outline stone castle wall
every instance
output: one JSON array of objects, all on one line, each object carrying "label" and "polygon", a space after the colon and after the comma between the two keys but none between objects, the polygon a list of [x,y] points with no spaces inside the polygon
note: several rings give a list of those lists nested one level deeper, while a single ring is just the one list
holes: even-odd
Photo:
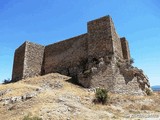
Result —
[{"label": "stone castle wall", "polygon": [[33,43],[29,42],[24,43],[26,44],[25,53],[24,68],[23,74],[23,78],[31,77],[41,75],[41,69],[43,61],[44,48],[46,47]]},{"label": "stone castle wall", "polygon": [[98,58],[112,54],[113,54],[114,50],[113,52],[113,44],[111,32],[111,27],[110,23],[111,21],[110,17],[104,17],[88,22],[88,57],[94,58],[98,59]]},{"label": "stone castle wall", "polygon": [[79,71],[78,68],[80,69],[81,68],[76,66],[81,66],[83,60],[87,59],[87,51],[88,47],[87,42],[87,34],[83,34],[83,35],[78,36],[70,39],[53,44],[49,45],[45,47],[44,57],[44,61],[43,74],[45,74],[53,72],[58,72],[65,75],[71,75],[76,73]]},{"label": "stone castle wall", "polygon": [[22,79],[35,76],[40,75],[41,75],[41,70],[43,59],[44,50],[44,46],[39,45],[34,43],[28,42],[27,41],[21,45],[15,52],[14,62],[13,69],[12,77],[12,81],[16,81]]},{"label": "stone castle wall", "polygon": [[[29,42],[25,42],[23,46],[24,46],[22,50],[22,48],[17,49],[15,53],[15,57],[13,71],[13,75],[12,79],[20,79],[38,75],[43,74],[45,74],[53,72],[58,72],[62,74],[74,76],[83,71],[91,68],[93,61],[95,62],[100,58],[104,58],[105,61],[111,60],[114,56],[123,59],[123,55],[126,59],[130,59],[129,54],[129,50],[127,42],[122,39],[122,43],[115,29],[114,24],[110,16],[106,16],[89,22],[87,24],[88,31],[85,34],[75,37],[56,43],[46,46],[45,47],[34,43]],[[19,64],[19,60],[20,62],[22,64]]]},{"label": "stone castle wall", "polygon": [[87,25],[88,29],[87,33],[65,40],[60,42],[45,46],[38,45],[30,42],[26,42],[15,51],[15,54],[13,70],[12,81],[16,81],[24,78],[56,72],[66,75],[70,76],[78,81],[82,86],[87,87],[102,87],[107,89],[113,92],[120,93],[143,94],[143,91],[146,85],[148,88],[149,86],[148,82],[142,82],[147,81],[143,74],[138,70],[134,70],[132,66],[125,62],[130,60],[130,53],[128,43],[125,38],[120,38],[116,32],[113,21],[110,16],[106,16],[101,18],[91,21]]}]

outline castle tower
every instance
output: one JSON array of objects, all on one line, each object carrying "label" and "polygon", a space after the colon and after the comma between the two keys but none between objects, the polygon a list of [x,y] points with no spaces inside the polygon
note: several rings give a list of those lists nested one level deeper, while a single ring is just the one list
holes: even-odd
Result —
[{"label": "castle tower", "polygon": [[91,57],[96,57],[96,59],[106,56],[113,56],[113,55],[121,59],[123,59],[123,55],[122,51],[121,42],[119,37],[115,29],[114,24],[111,17],[110,16],[106,16],[101,18],[88,22],[88,56]]},{"label": "castle tower", "polygon": [[106,16],[101,18],[88,22],[88,56],[93,56],[97,58],[98,59],[100,57],[107,56],[105,55],[113,54],[114,50],[113,49],[113,45],[111,33],[111,26],[110,24],[111,20],[110,16]]},{"label": "castle tower", "polygon": [[33,43],[26,41],[26,42],[22,44],[19,48],[16,49],[14,57],[14,62],[12,76],[12,81],[14,82],[19,80],[22,79],[29,77],[32,77],[37,75],[41,75],[41,70],[43,59],[44,50],[44,46],[43,46]]}]

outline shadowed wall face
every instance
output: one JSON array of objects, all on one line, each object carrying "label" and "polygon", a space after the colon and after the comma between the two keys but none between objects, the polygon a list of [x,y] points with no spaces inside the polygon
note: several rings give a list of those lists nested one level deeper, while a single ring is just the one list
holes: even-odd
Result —
[{"label": "shadowed wall face", "polygon": [[81,62],[82,61],[87,58],[87,34],[83,34],[83,35],[78,36],[67,40],[50,45],[49,45],[45,47],[44,60],[44,66],[43,70],[45,74],[53,72],[58,72],[65,75],[76,74],[79,70],[81,68],[77,67],[80,66]]},{"label": "shadowed wall face", "polygon": [[18,48],[16,50],[14,56],[13,73],[12,71],[12,81],[15,82],[23,78],[23,73],[24,65],[25,51],[26,44],[25,43],[23,44]]}]

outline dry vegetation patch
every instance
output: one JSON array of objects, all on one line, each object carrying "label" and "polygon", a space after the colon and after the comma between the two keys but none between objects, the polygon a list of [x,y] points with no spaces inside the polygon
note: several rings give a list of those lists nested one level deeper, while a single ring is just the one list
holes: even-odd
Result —
[{"label": "dry vegetation patch", "polygon": [[12,97],[22,95],[26,93],[35,92],[36,90],[37,95],[32,98],[25,101],[15,102],[17,103],[6,105],[4,106],[0,100],[0,112],[1,119],[8,120],[21,120],[27,115],[31,113],[36,116],[45,120],[67,119],[88,120],[92,119],[105,120],[122,119],[128,115],[136,114],[136,115],[148,113],[146,114],[160,114],[160,93],[155,93],[150,96],[134,96],[115,94],[108,92],[109,98],[107,104],[103,105],[101,104],[97,104],[93,103],[93,99],[95,99],[95,92],[67,82],[70,77],[64,76],[56,73],[54,74],[50,74],[43,76],[31,78],[20,81],[16,83],[12,83],[4,85],[0,85],[0,91],[10,89],[6,94],[0,96],[0,99],[3,98]]}]

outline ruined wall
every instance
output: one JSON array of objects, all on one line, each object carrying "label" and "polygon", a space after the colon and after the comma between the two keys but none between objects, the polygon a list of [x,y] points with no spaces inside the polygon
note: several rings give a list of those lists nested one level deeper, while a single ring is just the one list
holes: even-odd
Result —
[{"label": "ruined wall", "polygon": [[44,57],[45,55],[44,64],[43,73],[45,74],[53,72],[58,72],[65,75],[69,75],[73,76],[70,74],[76,75],[79,71],[83,69],[83,64],[87,58],[87,47],[88,49],[87,42],[87,34],[83,34],[83,35],[78,36],[70,39],[53,44],[46,46],[45,48]]},{"label": "ruined wall", "polygon": [[[132,66],[133,68],[122,67],[122,68],[116,65],[118,64],[114,63],[111,63],[107,64],[104,60],[103,62],[102,57],[98,64],[94,66],[90,69],[86,71],[82,74],[79,74],[79,82],[85,87],[89,88],[93,88],[97,87],[104,88],[113,93],[125,94],[132,95],[145,95],[145,90],[146,88],[149,89],[149,83],[144,74],[140,72],[141,71],[136,68],[135,68]],[[134,69],[136,69],[136,71],[137,72],[133,72],[134,71],[135,71]],[[128,64],[124,62],[124,64],[125,64],[127,65]],[[136,75],[135,77],[135,73],[136,73]]]},{"label": "ruined wall", "polygon": [[131,80],[127,82],[124,77],[123,75],[119,74],[120,75],[116,75],[115,77],[113,89],[113,92],[121,94],[137,95],[144,95],[144,91],[140,88],[140,85],[137,80],[137,77],[133,77]]},{"label": "ruined wall", "polygon": [[[118,58],[119,59],[123,61],[123,59],[130,59],[130,54],[128,44],[126,40],[124,39],[120,39],[117,33],[116,32],[112,19],[108,16],[107,17],[103,17],[99,19],[95,20],[92,21],[88,23],[88,61],[89,67],[84,71],[80,74],[78,74],[78,77],[79,83],[85,87],[91,88],[100,87],[105,88],[112,92],[117,93],[129,94],[134,95],[145,95],[144,90],[142,86],[138,81],[138,77],[133,76],[135,75],[129,74],[125,75],[121,73],[121,71],[117,63],[119,61]],[[130,68],[125,67],[124,69],[128,72]],[[106,59],[107,57],[111,59]],[[124,63],[125,65],[125,60]]]},{"label": "ruined wall", "polygon": [[[98,61],[100,58],[104,58],[105,61],[113,61],[112,57],[114,56],[112,55],[118,56],[123,59],[122,52],[121,43],[119,39],[118,34],[116,33],[114,25],[110,16],[106,16],[101,18],[88,22],[88,32],[85,34],[66,40],[53,44],[49,45],[44,48],[43,46],[27,42],[26,43],[24,60],[20,60],[24,62],[23,67],[24,67],[23,72],[23,74],[21,78],[31,77],[36,75],[45,74],[53,72],[58,72],[62,74],[74,76],[81,72],[83,72],[87,69],[89,69],[93,66],[94,62]],[[16,74],[16,70],[13,70],[13,74]],[[17,64],[17,61],[15,61],[15,64]]]},{"label": "ruined wall", "polygon": [[15,52],[14,62],[12,76],[12,81],[15,81],[29,77],[32,77],[37,75],[41,75],[41,70],[43,59],[44,50],[44,46],[43,46],[33,43],[26,41],[23,45],[18,48]]},{"label": "ruined wall", "polygon": [[130,56],[129,46],[127,41],[125,37],[121,38],[120,37],[121,43],[123,54],[123,58],[129,60],[131,59]]},{"label": "ruined wall", "polygon": [[12,81],[15,82],[18,80],[22,79],[23,77],[23,71],[24,65],[25,51],[26,44],[25,43],[23,44],[18,48],[16,50],[14,56],[14,61],[12,73]]},{"label": "ruined wall", "polygon": [[85,87],[91,88],[98,87],[102,87],[107,89],[110,90],[113,88],[114,84],[114,77],[115,69],[113,64],[109,64],[105,62],[103,58],[101,58],[98,62],[98,63],[94,65],[89,69],[85,71],[84,72],[83,74],[79,74],[79,83],[83,85]]},{"label": "ruined wall", "polygon": [[106,16],[101,18],[88,22],[88,33],[75,37],[56,43],[47,46],[43,46],[29,42],[26,42],[15,51],[15,54],[13,70],[12,81],[16,81],[25,78],[55,72],[70,76],[76,79],[79,83],[85,87],[102,87],[107,89],[112,92],[128,94],[137,94],[141,95],[144,94],[145,89],[150,87],[148,80],[143,73],[139,70],[128,64],[125,59],[130,60],[130,53],[128,43],[125,38],[119,38],[118,34],[117,34],[115,29],[114,24],[110,16]]}]

